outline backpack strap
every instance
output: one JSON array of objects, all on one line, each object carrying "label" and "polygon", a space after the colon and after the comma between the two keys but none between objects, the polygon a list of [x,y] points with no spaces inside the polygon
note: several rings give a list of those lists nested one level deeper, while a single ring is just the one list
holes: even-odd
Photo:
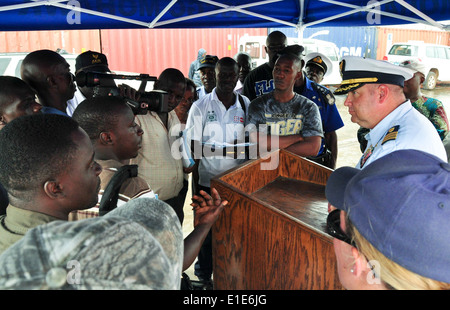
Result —
[{"label": "backpack strap", "polygon": [[241,105],[241,108],[243,109],[245,116],[246,114],[246,109],[243,97],[239,94],[237,94],[238,96],[239,101]]},{"label": "backpack strap", "polygon": [[106,214],[116,208],[120,189],[122,185],[128,178],[135,177],[138,175],[138,165],[124,165],[118,169],[118,170],[113,176],[106,187],[101,199],[99,207],[99,215],[101,216]]}]

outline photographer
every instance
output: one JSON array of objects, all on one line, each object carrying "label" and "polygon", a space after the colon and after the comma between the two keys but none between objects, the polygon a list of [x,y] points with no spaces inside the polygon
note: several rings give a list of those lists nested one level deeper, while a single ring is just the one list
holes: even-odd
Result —
[{"label": "photographer", "polygon": [[[106,81],[108,83],[102,82],[107,85],[94,86],[90,85],[82,85],[78,82],[77,87],[73,98],[67,102],[67,113],[70,117],[79,103],[86,99],[91,99],[95,97],[115,95],[121,94],[119,95],[135,100],[139,98],[139,93],[134,89],[125,84],[117,86],[114,80],[111,78]],[[80,72],[88,73],[90,72],[111,73],[108,63],[106,55],[93,51],[88,51],[79,55],[76,59],[75,70],[76,70],[75,75],[79,76]]]},{"label": "photographer", "polygon": [[142,141],[142,146],[137,157],[130,162],[139,166],[139,176],[145,180],[158,195],[159,199],[164,201],[173,207],[179,218],[182,224],[184,216],[183,208],[188,186],[184,180],[184,173],[183,166],[180,154],[172,154],[172,147],[169,135],[170,129],[174,126],[180,126],[180,122],[174,110],[183,98],[186,86],[185,76],[178,69],[168,68],[161,73],[154,85],[154,90],[164,91],[168,93],[168,103],[167,112],[148,111],[145,115],[136,115],[136,122],[147,134]]}]

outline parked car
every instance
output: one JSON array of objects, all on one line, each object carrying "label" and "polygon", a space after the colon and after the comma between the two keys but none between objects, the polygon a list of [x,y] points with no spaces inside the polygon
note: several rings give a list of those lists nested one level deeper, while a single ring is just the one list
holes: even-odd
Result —
[{"label": "parked car", "polygon": [[389,54],[382,59],[397,65],[406,60],[415,59],[424,64],[427,69],[427,73],[423,85],[423,89],[434,89],[438,81],[445,82],[450,82],[450,46],[431,44],[426,44],[422,41],[409,41],[405,43],[397,43],[393,44],[388,53]]},{"label": "parked car", "polygon": [[[20,68],[24,58],[29,53],[23,52],[18,52],[16,53],[0,53],[0,75],[13,76],[20,77]],[[64,51],[60,51],[61,56],[63,56],[70,65],[70,71],[75,74],[75,60],[77,55],[68,53]]]},{"label": "parked car", "polygon": [[[17,52],[15,53],[0,53],[0,75],[9,76],[15,76],[21,79],[20,71],[21,65],[25,56],[29,53],[25,52]],[[62,50],[63,51],[59,51],[60,55],[64,57],[70,66],[70,71],[75,75],[75,65],[77,54],[71,54],[66,52]],[[117,79],[115,84],[126,84],[138,90],[142,82],[134,79]],[[138,76],[140,73],[121,71],[115,71],[111,73],[130,76]],[[148,82],[146,89],[147,91],[151,90],[153,86],[153,82]]]},{"label": "parked car", "polygon": [[[297,38],[288,38],[288,45],[297,44],[305,46],[304,56],[313,52],[319,52],[327,56],[332,61],[332,67],[329,74],[323,79],[322,84],[326,85],[335,84],[339,84],[342,80],[339,71],[339,50],[334,43],[326,41],[314,39],[302,39],[301,41]],[[251,36],[245,35],[240,38],[238,50],[248,52],[252,58],[252,67],[254,68],[268,61],[268,56],[265,50],[266,36]]]}]

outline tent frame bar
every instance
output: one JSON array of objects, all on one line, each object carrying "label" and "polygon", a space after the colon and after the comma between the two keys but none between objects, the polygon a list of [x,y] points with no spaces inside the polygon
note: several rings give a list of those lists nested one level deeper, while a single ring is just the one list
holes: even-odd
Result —
[{"label": "tent frame bar", "polygon": [[[64,0],[31,0],[30,2],[21,4],[0,6],[0,12],[14,10],[23,9],[47,5],[78,12],[137,25],[148,28],[153,28],[193,19],[233,11],[270,21],[291,27],[297,28],[300,36],[305,28],[339,18],[361,12],[373,12],[375,4],[368,4],[365,6],[359,6],[334,0],[318,0],[327,3],[350,8],[350,11],[339,14],[308,23],[304,23],[305,13],[305,0],[298,0],[299,8],[298,24],[252,12],[247,10],[249,8],[284,1],[282,0],[266,0],[235,6],[228,5],[212,0],[197,0],[220,8],[218,9],[164,21],[159,21],[179,0],[172,0],[150,23],[87,9],[71,4],[72,1]],[[450,25],[441,24],[420,11],[409,4],[404,0],[384,0],[376,2],[376,6],[381,6],[387,3],[396,2],[422,19],[408,17],[393,13],[385,12],[377,9],[376,13],[385,16],[407,21],[413,23],[420,23],[433,26],[443,30],[450,30]]]},{"label": "tent frame bar", "polygon": [[[387,12],[377,11],[380,15],[391,17],[407,21],[414,23],[420,23],[433,26],[445,30],[446,26],[438,23],[426,15],[411,6],[407,3],[402,0],[385,0],[376,3],[380,6],[390,2],[397,2],[417,15],[424,19],[418,19]],[[309,23],[303,25],[303,27],[307,27],[349,15],[364,11],[369,11],[373,10],[373,5],[359,6],[341,2],[333,0],[318,0],[320,1],[350,8],[353,8],[353,10],[343,13],[332,16],[319,20]]]}]

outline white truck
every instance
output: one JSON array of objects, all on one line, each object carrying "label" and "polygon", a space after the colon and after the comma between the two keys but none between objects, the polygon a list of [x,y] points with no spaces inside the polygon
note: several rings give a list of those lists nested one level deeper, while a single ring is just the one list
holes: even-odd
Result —
[{"label": "white truck", "polygon": [[[318,52],[323,54],[329,58],[332,64],[332,68],[329,68],[329,72],[324,79],[321,84],[326,85],[334,85],[339,84],[342,80],[339,71],[339,63],[340,59],[339,54],[339,50],[334,43],[326,41],[314,39],[310,39],[288,38],[288,45],[297,44],[305,46],[304,56],[313,52]],[[252,58],[252,66],[254,68],[268,61],[268,56],[265,49],[266,45],[266,36],[254,36],[244,35],[239,40],[239,44],[238,51],[244,51],[250,54]]]}]

